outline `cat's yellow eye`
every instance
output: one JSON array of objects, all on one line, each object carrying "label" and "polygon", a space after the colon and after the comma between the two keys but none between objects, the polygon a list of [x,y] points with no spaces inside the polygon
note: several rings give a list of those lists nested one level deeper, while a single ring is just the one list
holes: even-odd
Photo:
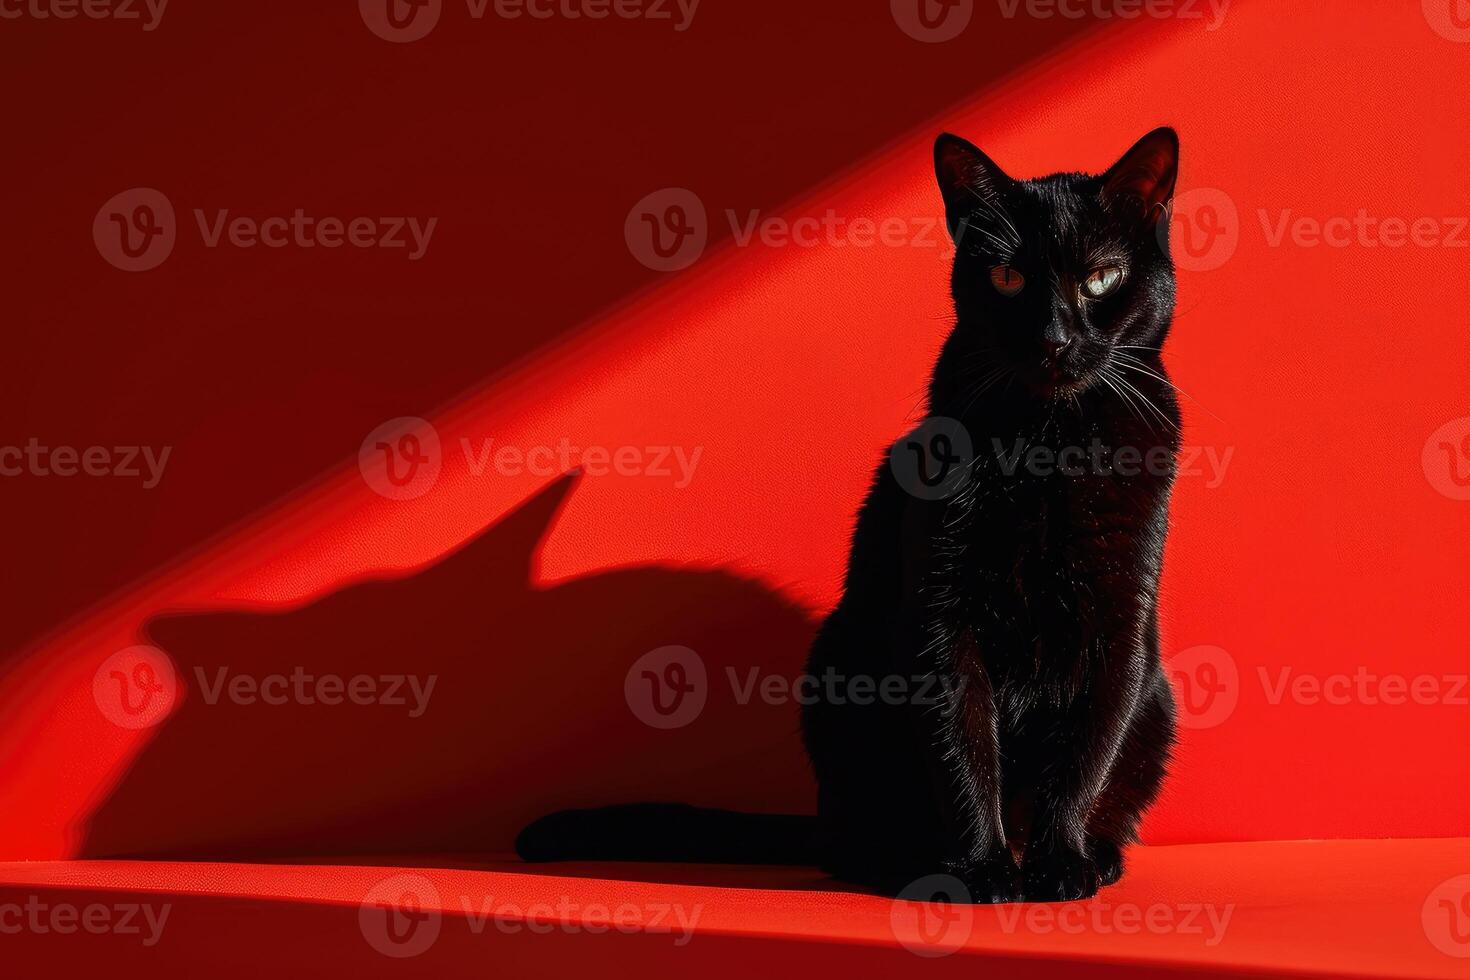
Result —
[{"label": "cat's yellow eye", "polygon": [[991,268],[990,273],[992,283],[997,291],[1005,296],[1015,296],[1021,291],[1025,283],[1024,277],[1017,270],[1007,265],[998,265]]},{"label": "cat's yellow eye", "polygon": [[1107,266],[1092,271],[1085,280],[1083,284],[1083,290],[1087,297],[1096,299],[1103,297],[1113,292],[1121,283],[1124,277],[1122,269],[1117,266]]}]

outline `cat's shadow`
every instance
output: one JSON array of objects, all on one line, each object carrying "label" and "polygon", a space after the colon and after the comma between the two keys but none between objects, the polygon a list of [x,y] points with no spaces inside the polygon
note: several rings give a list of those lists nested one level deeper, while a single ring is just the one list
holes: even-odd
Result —
[{"label": "cat's shadow", "polygon": [[[182,702],[159,729],[85,828],[80,856],[249,861],[293,861],[380,855],[443,862],[509,854],[515,832],[532,818],[559,808],[648,799],[776,811],[811,811],[813,791],[797,734],[797,705],[786,700],[739,696],[750,675],[796,677],[815,627],[812,617],[772,589],[728,572],[645,566],[613,570],[539,589],[529,581],[534,555],[577,478],[563,477],[449,556],[408,576],[358,583],[288,611],[222,611],[164,615],[149,621],[146,637],[171,655],[184,687]],[[707,670],[707,702],[696,718],[678,729],[660,729],[640,721],[625,695],[625,679],[640,656],[670,644],[695,650]],[[405,704],[354,703],[341,691],[305,683],[310,699],[298,695],[297,675],[341,677],[348,692],[354,677],[415,676],[421,692],[436,678],[417,718],[413,688],[405,681],[397,692]],[[272,704],[231,695],[272,678]],[[320,692],[344,703],[320,703]]]}]

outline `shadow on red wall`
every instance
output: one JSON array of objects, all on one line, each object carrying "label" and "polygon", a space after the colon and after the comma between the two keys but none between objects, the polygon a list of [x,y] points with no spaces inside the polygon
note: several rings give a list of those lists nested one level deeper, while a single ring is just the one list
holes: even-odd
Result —
[{"label": "shadow on red wall", "polygon": [[[356,584],[291,612],[236,611],[163,616],[149,623],[149,638],[170,653],[186,691],[183,701],[93,817],[80,856],[261,860],[328,855],[487,854],[507,851],[515,833],[529,818],[562,806],[649,798],[741,807],[754,799],[777,809],[809,809],[811,792],[798,740],[795,704],[736,698],[754,666],[761,675],[793,676],[800,668],[815,625],[807,615],[767,588],[723,572],[644,567],[609,571],[540,589],[530,584],[535,550],[577,479],[568,475],[440,562],[402,579]],[[706,705],[682,727],[660,730],[639,721],[642,678],[625,697],[625,679],[642,655],[675,643],[696,650],[708,677]],[[373,678],[373,694],[359,681],[359,704],[345,698],[359,674]],[[318,686],[333,676],[344,680],[336,690]]]}]

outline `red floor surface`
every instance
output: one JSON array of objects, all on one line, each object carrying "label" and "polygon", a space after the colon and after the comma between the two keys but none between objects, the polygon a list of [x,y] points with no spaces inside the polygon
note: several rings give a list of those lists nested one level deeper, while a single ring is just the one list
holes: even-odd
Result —
[{"label": "red floor surface", "polygon": [[[0,864],[0,924],[7,965],[68,976],[93,967],[114,976],[195,975],[205,961],[211,976],[465,976],[565,977],[578,975],[748,977],[754,969],[785,977],[818,970],[822,976],[885,977],[912,975],[1043,977],[1289,976],[1422,978],[1470,976],[1470,873],[1470,838],[1431,841],[1273,842],[1135,848],[1127,878],[1089,902],[995,907],[923,905],[840,891],[814,872],[798,869],[592,865],[548,866],[528,875],[515,863],[462,868],[106,862],[49,862]],[[9,929],[29,901],[47,928],[58,908],[105,904],[117,918],[129,903],[150,907],[133,914],[137,934],[68,935]],[[383,898],[410,910],[395,920],[396,942],[390,940]]]}]

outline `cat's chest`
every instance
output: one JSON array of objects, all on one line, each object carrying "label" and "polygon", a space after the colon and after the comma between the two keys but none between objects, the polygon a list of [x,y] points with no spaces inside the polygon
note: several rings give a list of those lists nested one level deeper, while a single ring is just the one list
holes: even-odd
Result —
[{"label": "cat's chest", "polygon": [[978,460],[970,510],[963,524],[963,568],[969,588],[983,592],[993,605],[1061,614],[1092,602],[1110,602],[1119,595],[1151,590],[1161,564],[1168,498],[1174,471],[1174,453],[1164,446],[1147,459],[1146,454],[1118,453],[1107,443],[1067,453],[1066,444],[1045,445],[1020,457],[998,454]]},{"label": "cat's chest", "polygon": [[1168,477],[1123,479],[1067,477],[1047,478],[1029,475],[992,488],[992,492],[979,498],[966,528],[961,560],[950,566],[952,593],[962,597],[962,624],[978,642],[1002,687],[1017,682],[1030,691],[1039,683],[1055,693],[1077,691],[1089,662],[1087,652],[1104,647],[1110,638],[1138,635],[1150,613],[1162,566],[1168,490]]}]

